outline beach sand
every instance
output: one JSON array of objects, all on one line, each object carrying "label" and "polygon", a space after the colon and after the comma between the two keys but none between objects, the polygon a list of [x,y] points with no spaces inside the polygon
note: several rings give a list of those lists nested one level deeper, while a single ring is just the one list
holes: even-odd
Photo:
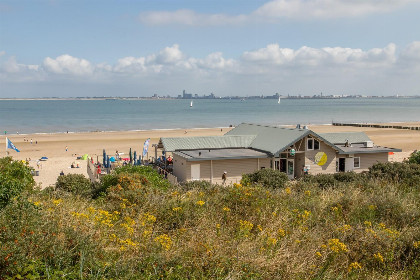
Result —
[{"label": "beach sand", "polygon": [[[9,149],[9,155],[16,159],[23,160],[31,158],[30,165],[39,171],[39,176],[34,176],[35,181],[43,188],[54,184],[61,170],[66,174],[73,173],[87,175],[87,166],[86,161],[75,159],[84,154],[88,154],[96,160],[97,156],[101,161],[103,148],[109,156],[114,156],[116,151],[124,153],[123,157],[128,157],[129,149],[141,154],[145,140],[150,137],[149,158],[154,157],[154,149],[151,145],[158,142],[160,137],[216,136],[225,134],[231,128],[209,128],[207,129],[166,130],[132,131],[75,133],[16,135],[9,135],[10,139],[21,152],[19,153]],[[401,161],[409,156],[412,151],[420,148],[420,131],[395,129],[350,127],[326,125],[312,125],[308,128],[318,133],[333,132],[364,131],[373,141],[377,145],[402,149],[403,153],[397,153],[389,159],[395,161]],[[38,170],[37,160],[45,155],[49,159],[41,162],[42,166]],[[5,147],[5,136],[0,138],[0,147]],[[76,161],[79,163],[80,168],[70,168],[71,164]],[[0,156],[6,156],[4,148],[0,152]]]}]

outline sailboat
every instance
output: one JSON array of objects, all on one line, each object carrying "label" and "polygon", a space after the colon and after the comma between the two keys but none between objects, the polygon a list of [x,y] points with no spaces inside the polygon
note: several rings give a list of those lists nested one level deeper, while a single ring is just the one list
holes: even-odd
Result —
[{"label": "sailboat", "polygon": [[191,107],[193,107],[193,101],[191,101],[190,106]]},{"label": "sailboat", "polygon": [[282,103],[281,102],[281,97],[279,97],[278,100],[278,104]]}]

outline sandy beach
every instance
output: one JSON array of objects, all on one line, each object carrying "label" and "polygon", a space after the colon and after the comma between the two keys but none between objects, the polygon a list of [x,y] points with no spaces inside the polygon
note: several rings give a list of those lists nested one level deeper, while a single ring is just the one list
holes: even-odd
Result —
[{"label": "sandy beach", "polygon": [[[48,134],[14,135],[8,136],[21,153],[9,149],[9,155],[18,160],[30,159],[30,165],[39,171],[39,176],[34,176],[35,181],[43,188],[55,183],[60,171],[64,171],[65,174],[74,173],[87,175],[86,161],[75,159],[85,154],[101,160],[103,148],[110,155],[114,155],[117,150],[128,156],[130,147],[140,155],[145,139],[150,138],[149,158],[154,156],[154,150],[151,145],[157,143],[160,137],[209,136],[216,136],[225,134],[230,128],[210,128],[206,129],[168,130],[133,131],[99,132]],[[309,125],[310,129],[318,133],[356,131],[364,131],[373,141],[377,145],[402,149],[403,152],[394,154],[390,159],[394,161],[400,161],[409,156],[412,151],[420,148],[420,131],[382,128],[366,128],[325,125]],[[41,166],[37,168],[37,160],[45,155],[49,159],[41,162]],[[0,138],[0,148],[5,146],[5,136]],[[71,164],[77,161],[80,168],[70,168]],[[6,155],[4,148],[2,148],[1,157]],[[409,123],[414,126],[420,123]]]}]

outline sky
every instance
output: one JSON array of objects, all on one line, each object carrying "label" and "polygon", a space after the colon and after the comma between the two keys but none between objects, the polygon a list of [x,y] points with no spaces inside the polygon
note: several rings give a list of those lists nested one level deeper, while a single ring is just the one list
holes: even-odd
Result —
[{"label": "sky", "polygon": [[0,98],[112,96],[150,96],[154,94],[177,96],[184,91],[200,95],[213,93],[217,96],[283,95],[344,94],[383,95],[420,95],[420,0],[208,0],[114,0],[26,0],[0,0]]}]

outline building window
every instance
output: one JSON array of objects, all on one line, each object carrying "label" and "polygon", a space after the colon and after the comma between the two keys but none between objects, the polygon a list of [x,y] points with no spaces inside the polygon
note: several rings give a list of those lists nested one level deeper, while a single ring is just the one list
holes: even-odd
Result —
[{"label": "building window", "polygon": [[360,168],[360,157],[354,157],[354,168]]},{"label": "building window", "polygon": [[307,141],[307,150],[320,150],[320,142],[317,140],[313,138],[308,138]]}]

